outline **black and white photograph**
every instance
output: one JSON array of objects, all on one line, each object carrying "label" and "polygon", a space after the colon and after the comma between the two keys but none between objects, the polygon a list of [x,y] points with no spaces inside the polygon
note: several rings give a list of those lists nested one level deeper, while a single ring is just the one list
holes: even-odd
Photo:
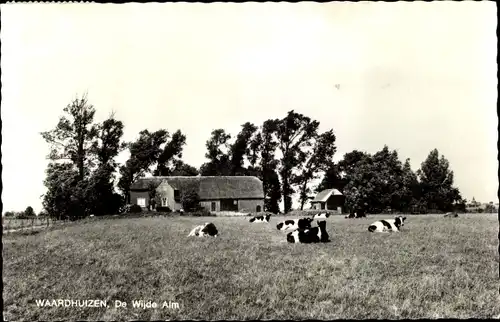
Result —
[{"label": "black and white photograph", "polygon": [[303,2],[121,3],[50,2],[1,4],[1,163],[3,314],[5,321],[313,320],[386,319],[500,319],[499,201],[497,7],[494,1]]}]

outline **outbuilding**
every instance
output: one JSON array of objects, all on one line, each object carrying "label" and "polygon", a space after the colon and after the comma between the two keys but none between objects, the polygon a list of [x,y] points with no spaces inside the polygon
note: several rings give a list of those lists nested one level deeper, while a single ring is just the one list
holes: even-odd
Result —
[{"label": "outbuilding", "polygon": [[339,190],[335,189],[327,189],[318,193],[314,199],[311,202],[312,209],[319,210],[330,210],[337,211],[340,215],[342,212],[342,208],[344,205],[345,197]]}]

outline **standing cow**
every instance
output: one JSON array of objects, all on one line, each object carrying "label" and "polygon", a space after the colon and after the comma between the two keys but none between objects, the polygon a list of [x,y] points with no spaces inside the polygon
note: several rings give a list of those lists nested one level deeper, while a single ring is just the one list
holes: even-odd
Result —
[{"label": "standing cow", "polygon": [[287,234],[287,242],[292,243],[310,243],[329,242],[329,236],[326,230],[326,221],[317,221],[318,226],[316,227],[304,229],[298,229],[294,231]]},{"label": "standing cow", "polygon": [[286,230],[291,229],[289,230],[296,229],[301,229],[310,228],[311,226],[311,222],[314,220],[311,218],[303,218],[301,219],[289,219],[279,223],[276,226],[278,230]]},{"label": "standing cow", "polygon": [[313,220],[322,219],[327,219],[330,215],[331,214],[324,212],[326,213],[320,213],[316,214],[313,216]]}]

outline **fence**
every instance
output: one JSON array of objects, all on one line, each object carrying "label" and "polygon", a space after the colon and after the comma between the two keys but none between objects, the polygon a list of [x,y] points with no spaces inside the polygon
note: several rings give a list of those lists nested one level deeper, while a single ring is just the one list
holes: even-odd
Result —
[{"label": "fence", "polygon": [[11,230],[33,229],[36,228],[48,227],[54,225],[55,221],[49,217],[37,217],[29,218],[25,219],[15,218],[2,217],[2,225],[4,231]]}]

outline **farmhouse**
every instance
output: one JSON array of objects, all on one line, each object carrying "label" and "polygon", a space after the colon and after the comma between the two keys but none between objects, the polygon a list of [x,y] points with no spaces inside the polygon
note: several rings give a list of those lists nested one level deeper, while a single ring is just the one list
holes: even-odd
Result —
[{"label": "farmhouse", "polygon": [[315,198],[311,201],[312,209],[321,210],[336,210],[340,215],[342,212],[342,208],[345,201],[345,197],[339,190],[335,189],[327,189],[318,193]]},{"label": "farmhouse", "polygon": [[156,193],[155,200],[158,200],[157,206],[168,207],[174,211],[182,209],[181,196],[184,191],[193,190],[198,194],[201,206],[209,211],[215,212],[224,211],[261,212],[264,207],[264,196],[262,183],[258,178],[251,176],[154,176],[156,177],[143,178],[139,179],[130,186],[130,202],[146,209],[151,203],[152,190]]}]

